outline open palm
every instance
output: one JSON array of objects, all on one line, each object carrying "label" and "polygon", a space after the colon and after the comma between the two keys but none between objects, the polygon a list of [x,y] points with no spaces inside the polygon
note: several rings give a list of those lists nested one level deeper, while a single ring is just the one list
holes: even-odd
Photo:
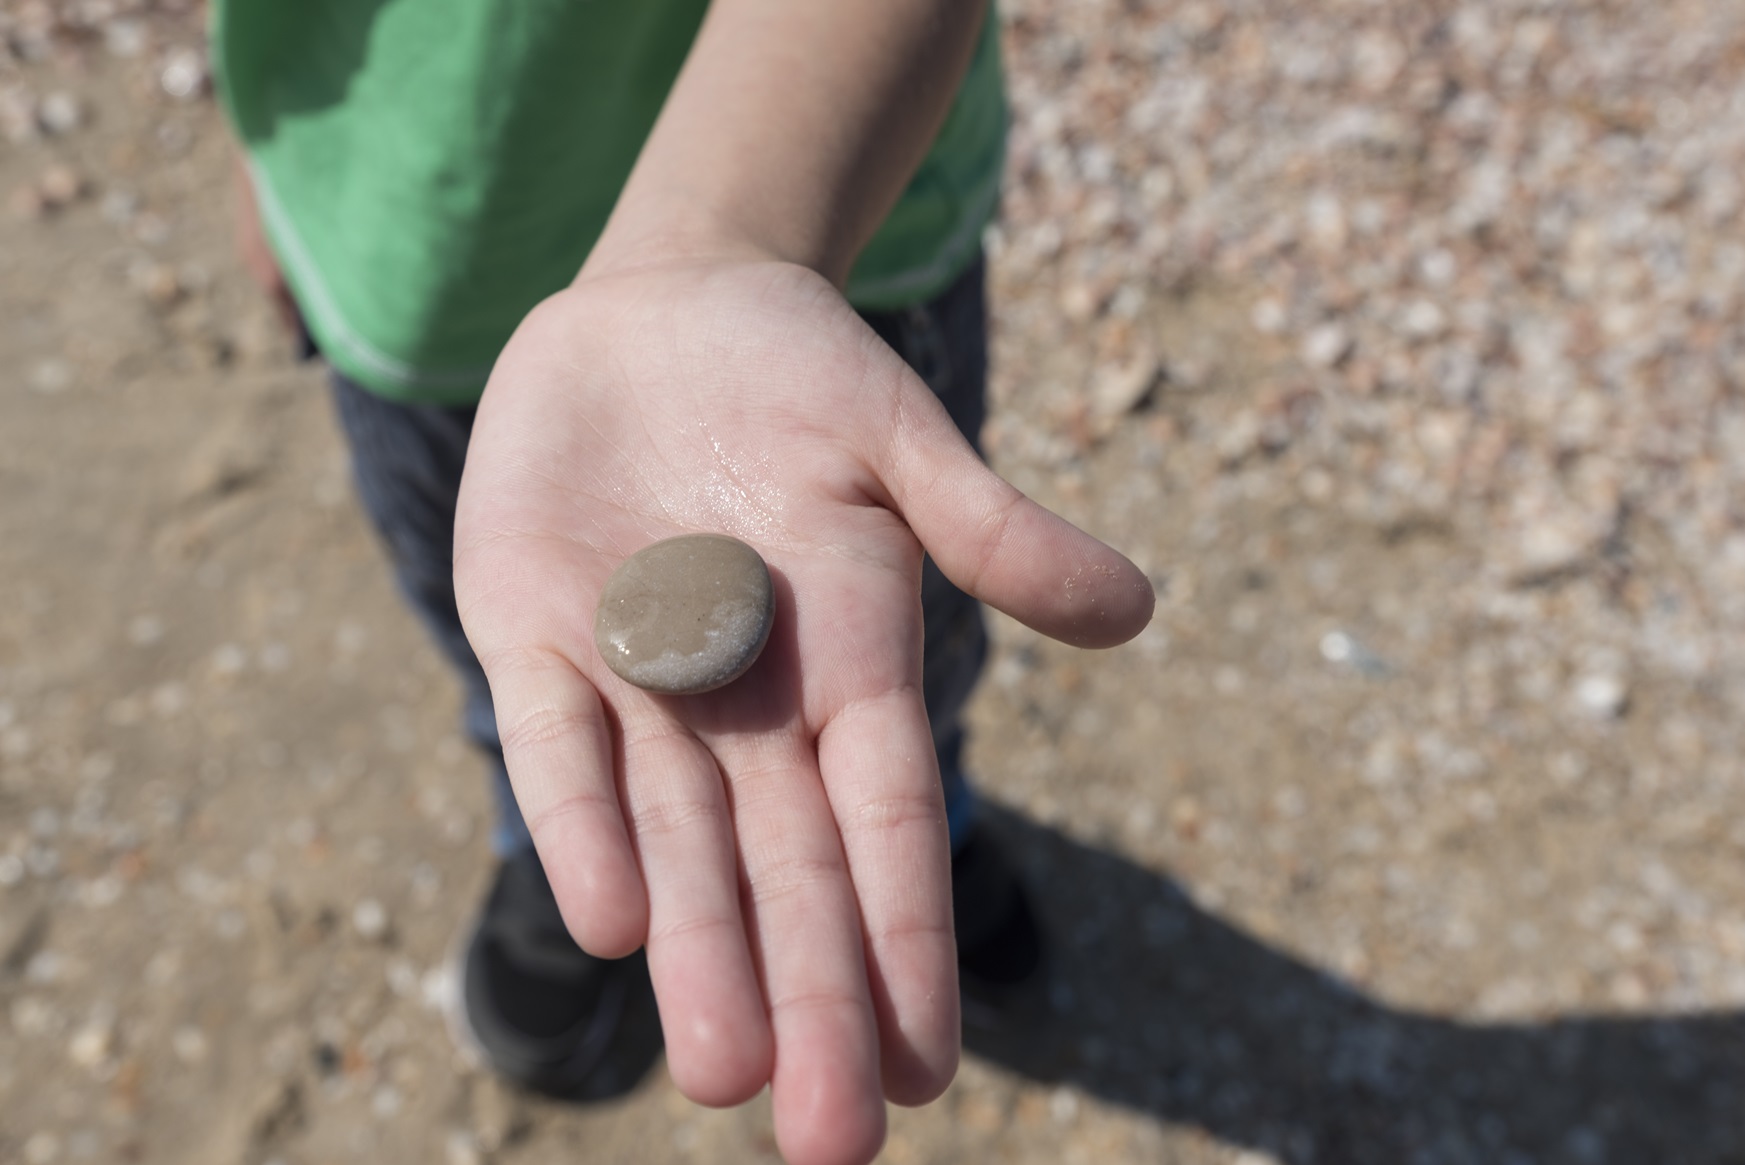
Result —
[{"label": "open palm", "polygon": [[[478,413],[456,523],[456,585],[465,628],[490,679],[511,780],[572,934],[592,954],[617,957],[646,944],[676,1083],[702,1104],[736,1104],[770,1084],[781,1148],[794,1165],[870,1159],[883,1137],[883,1098],[919,1104],[942,1092],[957,1065],[958,1019],[945,815],[921,692],[920,568],[924,548],[958,586],[1046,633],[1085,646],[1110,646],[1138,632],[1152,609],[1150,585],[1126,559],[1027,500],[982,465],[923,383],[871,332],[827,281],[800,266],[749,260],[672,264],[583,279],[530,314],[498,362]],[[608,670],[593,648],[592,615],[605,580],[621,561],[655,540],[692,532],[732,533],[762,552],[776,581],[777,619],[766,653],[740,681],[704,696],[658,697],[630,687]]]}]

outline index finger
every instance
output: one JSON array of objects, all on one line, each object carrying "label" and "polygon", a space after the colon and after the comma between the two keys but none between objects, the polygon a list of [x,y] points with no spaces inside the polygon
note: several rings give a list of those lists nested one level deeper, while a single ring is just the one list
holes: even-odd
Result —
[{"label": "index finger", "polygon": [[825,727],[819,737],[819,763],[860,906],[869,980],[879,1027],[882,1082],[888,1100],[903,1105],[922,1105],[940,1096],[955,1074],[960,1052],[960,1019],[951,897],[950,847],[938,766],[921,692],[904,685],[848,704]]}]

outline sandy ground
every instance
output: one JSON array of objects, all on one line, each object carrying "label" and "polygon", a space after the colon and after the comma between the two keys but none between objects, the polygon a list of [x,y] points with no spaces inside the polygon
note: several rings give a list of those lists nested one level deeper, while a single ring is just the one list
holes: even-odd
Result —
[{"label": "sandy ground", "polygon": [[[1483,392],[1417,397],[1355,299],[1324,290],[1365,261],[1362,228],[1311,215],[1301,254],[1265,232],[1197,244],[1190,228],[1220,179],[1291,206],[1310,205],[1316,171],[1243,187],[1236,150],[1175,159],[1155,217],[1173,231],[1150,253],[1144,228],[1122,235],[1098,199],[1134,175],[1085,149],[1087,126],[1134,148],[1133,80],[1135,43],[1163,56],[1177,32],[1237,91],[1253,45],[1207,7],[1009,5],[1017,131],[1010,218],[993,245],[998,322],[991,456],[1021,487],[1135,555],[1160,586],[1157,622],[1129,647],[1085,655],[997,620],[998,652],[974,707],[974,767],[1045,914],[1058,963],[1048,1014],[1022,1030],[971,1033],[961,1078],[938,1104],[894,1114],[884,1162],[1569,1163],[1745,1162],[1745,836],[1733,640],[1745,624],[1703,587],[1730,534],[1681,535],[1682,490],[1712,469],[1732,507],[1731,456],[1704,443],[1737,392],[1724,375],[1700,409],[1659,381],[1607,386],[1692,441],[1621,502],[1602,538],[1511,522],[1535,484],[1533,427],[1580,419],[1574,396],[1523,422]],[[0,480],[0,1161],[198,1163],[775,1161],[767,1105],[704,1112],[677,1095],[658,1061],[618,1099],[576,1107],[521,1096],[460,1062],[435,1011],[447,949],[488,874],[486,785],[456,729],[456,689],[397,600],[353,501],[319,368],[297,365],[230,255],[225,136],[209,97],[177,98],[199,39],[194,13],[157,9],[115,31],[114,5],[39,44],[44,5],[3,4],[0,170]],[[1371,33],[1406,44],[1445,16],[1439,5],[1331,6],[1363,25],[1356,82],[1410,100],[1421,86]],[[1341,168],[1342,180],[1384,191],[1401,232],[1440,237],[1435,135],[1421,153]],[[1386,490],[1413,456],[1432,465],[1450,440],[1467,455],[1453,491]],[[1662,24],[1660,7],[1543,5],[1556,32],[1571,6],[1625,37]],[[1615,426],[1542,471],[1552,481],[1594,450],[1626,465],[1640,433]],[[1679,73],[1670,63],[1593,100],[1615,114]],[[1517,47],[1539,35],[1512,4],[1469,4]],[[1505,252],[1510,240],[1464,224],[1448,262]],[[1410,302],[1401,328],[1418,360],[1444,341]],[[1251,151],[1285,149],[1289,118],[1243,127]],[[1500,384],[1525,366],[1507,344],[1482,351]],[[1628,184],[1583,191],[1606,212],[1631,205]],[[1296,321],[1305,278],[1332,308]],[[1698,216],[1696,196],[1654,203],[1656,215]],[[1281,89],[1323,83],[1285,59]],[[1496,91],[1532,105],[1532,75]],[[1184,277],[1177,239],[1207,260]],[[1548,318],[1581,321],[1576,292]],[[1133,251],[1140,275],[1098,257]],[[1454,117],[1440,96],[1413,117]]]}]

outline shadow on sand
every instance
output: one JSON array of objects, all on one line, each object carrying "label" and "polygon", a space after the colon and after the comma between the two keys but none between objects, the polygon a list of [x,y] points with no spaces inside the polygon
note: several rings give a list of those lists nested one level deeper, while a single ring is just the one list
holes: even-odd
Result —
[{"label": "shadow on sand", "polygon": [[1541,1023],[1472,1025],[1392,1009],[1204,913],[1169,879],[988,804],[985,820],[1022,859],[1056,944],[1052,1002],[1041,1017],[1005,1030],[966,1029],[966,1051],[1038,1081],[1058,1082],[1173,1123],[1199,1126],[1228,1143],[1265,1149],[1291,1165],[1599,1165],[1718,1165],[1745,1162],[1745,1014],[1732,1012],[1659,1018],[1563,1018]]}]

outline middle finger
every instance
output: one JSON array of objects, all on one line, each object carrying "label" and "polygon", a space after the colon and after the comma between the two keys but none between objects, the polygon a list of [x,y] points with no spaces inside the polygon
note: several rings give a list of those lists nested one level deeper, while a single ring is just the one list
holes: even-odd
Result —
[{"label": "middle finger", "polygon": [[760,964],[775,1042],[775,1061],[771,1084],[777,1139],[790,1165],[816,1165],[870,1159],[884,1139],[884,1126],[877,1022],[868,985],[857,900],[813,751],[794,741],[753,745],[742,738],[721,745],[746,881],[746,915],[753,952]]}]

